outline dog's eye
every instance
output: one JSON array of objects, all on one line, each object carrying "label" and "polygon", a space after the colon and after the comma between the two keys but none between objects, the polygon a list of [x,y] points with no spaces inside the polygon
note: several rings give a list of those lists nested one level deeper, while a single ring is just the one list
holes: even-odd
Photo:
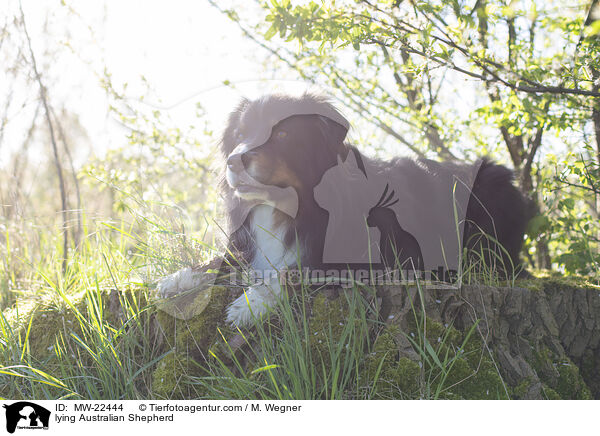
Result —
[{"label": "dog's eye", "polygon": [[286,137],[287,136],[287,132],[284,131],[281,131],[277,132],[277,136],[276,134],[277,139],[282,139]]}]

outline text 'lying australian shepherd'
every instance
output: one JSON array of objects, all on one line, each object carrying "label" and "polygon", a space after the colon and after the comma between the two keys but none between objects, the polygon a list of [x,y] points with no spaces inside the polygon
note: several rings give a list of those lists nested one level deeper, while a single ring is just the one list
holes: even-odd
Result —
[{"label": "text 'lying australian shepherd'", "polygon": [[[258,317],[274,304],[282,289],[280,272],[309,269],[311,279],[340,279],[347,272],[402,271],[422,279],[453,280],[467,261],[481,262],[489,269],[508,276],[520,271],[519,255],[527,221],[527,210],[525,198],[514,185],[511,170],[483,159],[473,164],[402,158],[384,161],[367,158],[345,140],[350,124],[326,98],[311,94],[299,96],[269,95],[253,101],[243,100],[230,116],[221,144],[221,150],[226,160],[224,191],[230,224],[229,249],[224,264],[231,266],[248,266],[257,278],[227,309],[227,321],[240,326],[248,325],[254,316]],[[202,280],[191,267],[164,278],[159,284],[159,295],[167,297],[198,287]],[[354,274],[353,280],[364,279],[360,274]]]}]

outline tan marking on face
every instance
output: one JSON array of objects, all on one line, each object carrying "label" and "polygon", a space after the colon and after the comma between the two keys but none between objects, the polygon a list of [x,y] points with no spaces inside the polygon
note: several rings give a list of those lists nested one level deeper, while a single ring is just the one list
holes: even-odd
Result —
[{"label": "tan marking on face", "polygon": [[289,167],[284,160],[271,157],[264,154],[260,154],[252,158],[249,166],[248,173],[259,182],[266,185],[274,185],[284,187],[292,187],[298,190],[301,186],[301,182],[298,177]]},{"label": "tan marking on face", "polygon": [[301,184],[299,179],[295,173],[289,168],[285,162],[278,160],[276,163],[276,168],[272,175],[271,179],[273,184],[282,185],[293,187],[300,190]]}]

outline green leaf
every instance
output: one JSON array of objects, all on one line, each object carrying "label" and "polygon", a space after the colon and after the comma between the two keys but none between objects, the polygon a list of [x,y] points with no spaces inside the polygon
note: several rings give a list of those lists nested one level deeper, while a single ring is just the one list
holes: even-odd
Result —
[{"label": "green leaf", "polygon": [[600,20],[596,20],[586,27],[585,32],[585,33],[587,37],[594,36],[600,34]]},{"label": "green leaf", "polygon": [[270,40],[277,32],[277,26],[274,22],[265,33],[264,36],[266,40]]}]

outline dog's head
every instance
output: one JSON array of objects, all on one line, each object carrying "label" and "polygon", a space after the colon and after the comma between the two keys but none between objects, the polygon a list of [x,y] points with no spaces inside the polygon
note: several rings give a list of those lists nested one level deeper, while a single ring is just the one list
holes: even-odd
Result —
[{"label": "dog's head", "polygon": [[337,164],[339,156],[346,158],[348,149],[344,142],[348,127],[348,122],[325,98],[308,94],[298,97],[270,95],[253,101],[244,100],[230,116],[221,146],[226,160],[226,182],[239,198],[250,200],[268,200],[273,187],[282,188],[294,188],[299,195],[311,192],[326,170]]}]

